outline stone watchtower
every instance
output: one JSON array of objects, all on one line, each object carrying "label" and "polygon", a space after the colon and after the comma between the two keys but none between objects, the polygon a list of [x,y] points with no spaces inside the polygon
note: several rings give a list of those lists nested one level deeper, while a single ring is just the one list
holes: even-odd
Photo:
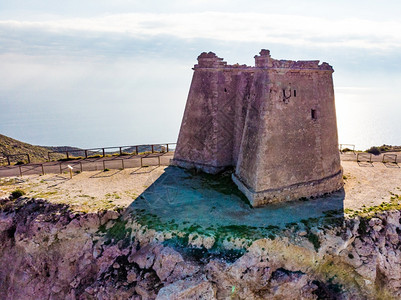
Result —
[{"label": "stone watchtower", "polygon": [[340,164],[332,74],[333,68],[326,63],[319,64],[319,61],[293,61],[271,59],[269,50],[261,50],[260,55],[255,57],[255,68],[244,65],[229,65],[213,53],[202,53],[198,58],[198,64],[194,66],[194,72],[174,157],[173,164],[186,168],[196,168],[208,173],[217,173],[229,167],[236,167],[232,179],[255,207],[272,202],[287,201],[303,197],[317,196],[326,193],[336,191],[342,187],[342,172]]}]

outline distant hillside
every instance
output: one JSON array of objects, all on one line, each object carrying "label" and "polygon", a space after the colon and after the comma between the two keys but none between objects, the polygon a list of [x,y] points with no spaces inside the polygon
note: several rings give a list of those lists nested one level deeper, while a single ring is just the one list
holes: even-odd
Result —
[{"label": "distant hillside", "polygon": [[61,153],[65,153],[67,151],[82,151],[82,149],[80,148],[68,146],[40,146],[46,149],[48,149],[48,151],[52,151]]},{"label": "distant hillside", "polygon": [[[49,150],[43,147],[37,146],[22,142],[0,134],[0,164],[4,164],[7,162],[5,158],[6,155],[17,154],[29,154],[31,162],[42,162],[48,160],[48,154]],[[21,156],[12,158],[12,162],[22,161],[26,162],[27,158],[21,155]],[[63,157],[61,154],[59,158]],[[57,158],[54,155],[53,158]]]},{"label": "distant hillside", "polygon": [[[48,149],[48,151],[53,152],[62,153],[64,158],[64,154],[68,151],[70,156],[76,156],[74,157],[81,156],[81,157],[85,156],[85,152],[82,148],[67,146],[41,146],[44,148]],[[92,155],[96,154],[96,152],[88,151],[88,155]],[[52,154],[52,158],[55,155],[57,154]]]}]

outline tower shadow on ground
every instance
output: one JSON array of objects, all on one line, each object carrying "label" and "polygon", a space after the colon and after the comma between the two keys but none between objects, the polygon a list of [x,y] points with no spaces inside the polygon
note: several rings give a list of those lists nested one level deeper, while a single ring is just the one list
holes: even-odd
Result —
[{"label": "tower shadow on ground", "polygon": [[272,204],[256,208],[252,208],[247,200],[232,181],[230,171],[219,175],[212,175],[188,170],[173,166],[169,166],[155,182],[150,177],[149,182],[154,182],[127,208],[127,213],[130,213],[142,223],[150,228],[164,230],[170,229],[187,231],[201,228],[203,231],[214,230],[218,228],[242,228],[243,230],[259,228],[280,230],[298,224],[305,224],[310,221],[328,224],[341,224],[344,217],[344,202],[345,194],[344,189],[325,196],[309,199],[303,199],[286,203]]}]

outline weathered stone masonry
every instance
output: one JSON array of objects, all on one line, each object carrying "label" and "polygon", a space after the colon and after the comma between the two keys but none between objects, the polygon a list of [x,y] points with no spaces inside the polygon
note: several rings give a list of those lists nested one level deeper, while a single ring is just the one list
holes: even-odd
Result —
[{"label": "weathered stone masonry", "polygon": [[342,175],[338,150],[338,143],[332,74],[333,70],[329,64],[316,61],[293,61],[271,59],[269,50],[262,50],[259,56],[255,56],[255,68],[244,65],[229,65],[213,53],[202,53],[198,58],[198,63],[194,67],[194,73],[178,140],[173,164],[187,168],[196,168],[209,173],[217,173],[231,166],[235,167],[234,181],[255,207],[271,202],[286,201],[304,197],[316,196],[337,190],[342,187]]}]

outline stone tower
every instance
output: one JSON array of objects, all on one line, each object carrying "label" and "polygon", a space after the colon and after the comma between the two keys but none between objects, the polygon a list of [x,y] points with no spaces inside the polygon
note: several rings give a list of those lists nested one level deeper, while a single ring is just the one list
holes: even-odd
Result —
[{"label": "stone tower", "polygon": [[213,53],[202,53],[198,58],[198,63],[194,67],[194,72],[174,157],[173,164],[186,168],[196,168],[208,173],[217,173],[229,167],[236,167],[232,179],[255,207],[272,202],[287,201],[304,197],[316,196],[342,188],[342,170],[340,164],[332,74],[333,70],[329,64],[316,61],[293,61],[271,59],[269,50],[261,50],[260,55],[255,56],[255,68],[244,65],[229,65]]}]

